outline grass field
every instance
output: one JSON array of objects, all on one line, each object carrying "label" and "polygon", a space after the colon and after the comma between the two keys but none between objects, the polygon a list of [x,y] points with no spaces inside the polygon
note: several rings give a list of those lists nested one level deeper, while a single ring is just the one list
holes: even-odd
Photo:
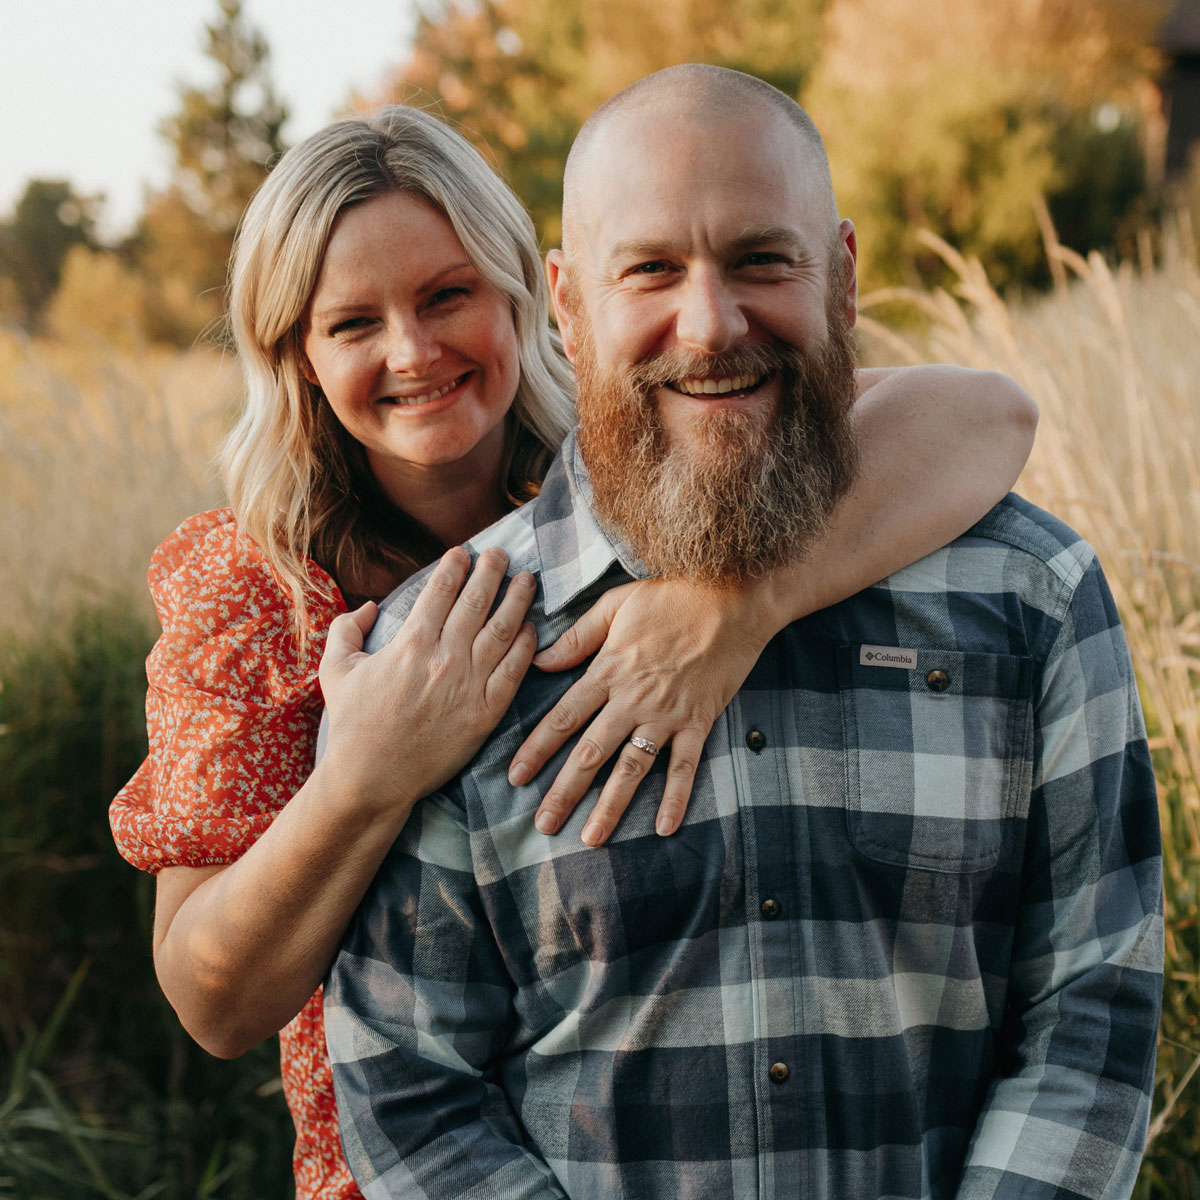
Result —
[{"label": "grass field", "polygon": [[[269,1053],[237,1064],[213,1064],[180,1037],[154,986],[147,955],[149,891],[111,850],[104,819],[105,801],[140,755],[140,660],[153,634],[143,577],[149,552],[180,518],[217,500],[207,461],[238,388],[234,363],[213,350],[122,357],[98,345],[36,344],[0,333],[0,593],[8,600],[0,619],[0,910],[0,1039],[15,1065],[0,1068],[0,1197],[265,1197],[286,1195],[286,1116],[273,1089]],[[1154,261],[1117,268],[1049,246],[1058,284],[1051,294],[1019,304],[997,296],[978,267],[941,248],[960,276],[956,295],[890,291],[864,303],[863,344],[872,362],[943,360],[997,368],[1021,380],[1042,406],[1038,444],[1018,489],[1080,529],[1101,554],[1126,626],[1142,692],[1157,774],[1165,839],[1168,972],[1155,1113],[1139,1197],[1200,1197],[1200,665],[1200,286],[1196,250],[1185,225],[1165,236]],[[80,989],[60,1027],[52,1020],[56,1003]]]}]

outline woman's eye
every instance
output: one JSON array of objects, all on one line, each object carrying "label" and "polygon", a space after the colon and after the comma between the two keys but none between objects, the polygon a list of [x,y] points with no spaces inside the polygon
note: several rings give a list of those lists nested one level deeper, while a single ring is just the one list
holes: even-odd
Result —
[{"label": "woman's eye", "polygon": [[369,324],[371,318],[363,317],[353,317],[338,322],[329,328],[329,332],[330,336],[335,336],[342,333],[349,332],[365,327]]},{"label": "woman's eye", "polygon": [[444,303],[466,296],[470,294],[470,289],[465,286],[459,285],[457,286],[443,288],[432,294],[430,298],[430,304],[434,305]]}]

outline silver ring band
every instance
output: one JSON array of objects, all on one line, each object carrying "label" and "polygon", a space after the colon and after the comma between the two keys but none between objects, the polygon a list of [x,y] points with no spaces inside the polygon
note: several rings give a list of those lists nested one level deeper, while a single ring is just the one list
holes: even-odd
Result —
[{"label": "silver ring band", "polygon": [[629,739],[629,743],[639,749],[653,756],[659,755],[659,747],[652,741],[638,735],[632,735]]}]

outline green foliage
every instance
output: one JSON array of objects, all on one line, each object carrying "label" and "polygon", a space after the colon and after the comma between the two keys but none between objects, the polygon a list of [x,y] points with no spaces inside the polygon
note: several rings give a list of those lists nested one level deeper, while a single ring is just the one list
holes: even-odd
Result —
[{"label": "green foliage", "polygon": [[948,281],[946,267],[917,240],[921,229],[931,230],[968,257],[979,257],[996,285],[1047,280],[1036,212],[1044,199],[1075,248],[1111,247],[1144,210],[1138,207],[1145,183],[1138,138],[1137,86],[1154,68],[1150,52],[1156,8],[1134,0],[930,0],[919,6],[872,0],[833,0],[824,29],[820,60],[804,98],[827,139],[840,208],[859,225],[862,274],[867,286],[900,281],[929,285]]},{"label": "green foliage", "polygon": [[17,203],[12,219],[0,226],[0,278],[9,282],[17,311],[14,315],[30,333],[39,329],[42,316],[60,281],[64,262],[72,246],[90,247],[94,245],[93,231],[95,199],[78,196],[68,182],[35,179],[29,182]]},{"label": "green foliage", "polygon": [[390,81],[389,100],[425,104],[431,99],[489,156],[528,206],[545,244],[558,243],[562,171],[570,145],[582,121],[615,91],[651,71],[680,62],[701,61],[752,71],[794,95],[815,62],[819,16],[829,0],[663,0],[651,6],[640,0],[614,0],[601,6],[584,0],[485,0],[426,8],[420,16],[411,58]]},{"label": "green foliage", "polygon": [[[238,220],[248,200],[285,147],[280,133],[288,113],[276,96],[268,71],[269,50],[263,36],[244,22],[241,0],[219,0],[219,18],[207,28],[206,54],[215,69],[215,81],[208,87],[188,86],[181,89],[179,110],[160,127],[173,148],[175,159],[172,182],[166,191],[150,199],[135,239],[137,257],[144,270],[163,287],[162,302],[170,312],[156,333],[184,344],[219,314],[228,260]],[[185,300],[171,295],[172,284],[183,285]]]},{"label": "green foliage", "polygon": [[25,640],[0,638],[0,913],[0,1186],[0,1197],[64,1200],[98,1196],[174,1200],[205,1196],[252,1200],[290,1195],[291,1124],[277,1089],[278,1051],[269,1044],[233,1064],[213,1060],[190,1041],[159,992],[150,958],[153,882],[118,858],[107,827],[106,805],[145,754],[143,661],[154,633],[128,602],[115,599],[89,607]]}]

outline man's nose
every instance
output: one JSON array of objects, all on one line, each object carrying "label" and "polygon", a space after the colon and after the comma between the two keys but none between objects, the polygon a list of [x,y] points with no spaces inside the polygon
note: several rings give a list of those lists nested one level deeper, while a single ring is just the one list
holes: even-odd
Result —
[{"label": "man's nose", "polygon": [[679,309],[676,316],[676,336],[682,342],[704,353],[715,354],[725,351],[748,332],[748,321],[728,282],[718,269],[705,267],[690,272],[681,292]]},{"label": "man's nose", "polygon": [[386,362],[388,370],[397,375],[422,375],[440,355],[440,345],[423,322],[415,317],[394,318],[387,327]]}]

